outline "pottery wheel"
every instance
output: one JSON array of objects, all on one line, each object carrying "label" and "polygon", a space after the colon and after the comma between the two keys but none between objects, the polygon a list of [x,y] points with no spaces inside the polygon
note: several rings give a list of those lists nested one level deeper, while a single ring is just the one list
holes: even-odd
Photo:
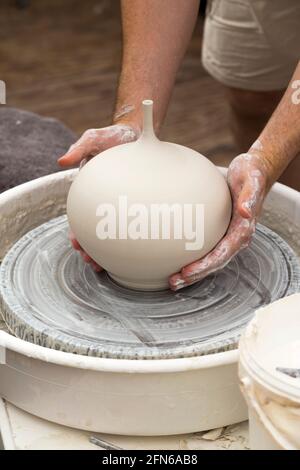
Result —
[{"label": "pottery wheel", "polygon": [[0,295],[4,319],[9,330],[15,335],[27,341],[47,347],[74,353],[102,357],[136,359],[161,359],[208,354],[235,348],[242,331],[258,307],[300,290],[300,271],[298,259],[286,242],[269,229],[259,225],[251,246],[242,252],[225,269],[175,294],[169,290],[157,292],[138,292],[117,285],[105,272],[98,274],[83,262],[79,254],[72,249],[68,240],[68,226],[66,217],[62,216],[46,223],[29,232],[14,245],[3,260],[0,273]]}]

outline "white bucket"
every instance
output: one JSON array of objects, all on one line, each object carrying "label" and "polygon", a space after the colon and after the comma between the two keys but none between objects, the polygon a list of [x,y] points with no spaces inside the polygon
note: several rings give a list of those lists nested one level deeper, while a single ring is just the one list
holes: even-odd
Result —
[{"label": "white bucket", "polygon": [[277,369],[292,369],[296,376],[295,369],[300,370],[300,294],[294,294],[258,310],[254,318],[249,324],[241,339],[239,347],[240,355],[239,373],[241,384],[241,388],[248,405],[249,415],[250,448],[254,450],[300,450],[300,377],[293,377]]}]

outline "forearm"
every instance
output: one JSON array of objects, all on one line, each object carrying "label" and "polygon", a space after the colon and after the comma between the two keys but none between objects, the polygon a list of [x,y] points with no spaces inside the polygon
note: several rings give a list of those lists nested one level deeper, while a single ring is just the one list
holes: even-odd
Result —
[{"label": "forearm", "polygon": [[264,162],[267,168],[269,180],[271,186],[281,175],[287,167],[300,151],[300,61],[292,79],[282,99],[265,128],[262,132],[258,139],[250,149],[250,153],[256,153]]},{"label": "forearm", "polygon": [[141,104],[142,99],[153,99],[155,104],[154,109],[154,125],[158,131],[164,118],[174,83],[176,73],[184,55],[193,31],[199,6],[199,0],[122,0],[123,48],[122,70],[119,83],[114,121],[133,122],[140,127],[142,123]]}]

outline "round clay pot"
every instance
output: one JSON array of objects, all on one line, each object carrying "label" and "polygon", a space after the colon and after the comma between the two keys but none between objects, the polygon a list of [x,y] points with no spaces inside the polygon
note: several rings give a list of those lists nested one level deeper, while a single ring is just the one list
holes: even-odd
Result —
[{"label": "round clay pot", "polygon": [[117,146],[104,151],[91,160],[81,169],[70,188],[67,204],[67,213],[71,228],[82,248],[121,285],[140,290],[156,290],[168,288],[168,276],[179,271],[184,266],[202,257],[212,250],[224,235],[229,225],[232,209],[230,191],[222,174],[207,158],[195,151],[180,145],[161,141],[155,136],[152,119],[152,101],[146,99],[143,103],[144,119],[144,127],[141,137],[135,142]]}]

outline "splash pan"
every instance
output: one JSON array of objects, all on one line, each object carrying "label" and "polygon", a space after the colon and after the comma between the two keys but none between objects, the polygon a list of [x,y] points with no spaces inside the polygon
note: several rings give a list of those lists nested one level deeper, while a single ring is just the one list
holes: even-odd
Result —
[{"label": "splash pan", "polygon": [[[5,258],[0,275],[0,308],[15,335],[5,332],[0,320],[0,395],[18,407],[45,419],[69,426],[96,432],[146,436],[190,433],[224,426],[247,419],[247,408],[240,391],[237,373],[238,349],[224,350],[233,346],[240,330],[257,306],[300,288],[298,262],[286,244],[272,232],[260,227],[253,245],[220,274],[177,294],[163,293],[142,295],[119,287],[103,275],[98,277],[72,252],[66,239],[65,219],[53,219],[64,214],[67,194],[76,170],[49,175],[12,189],[0,195],[0,259]],[[265,204],[263,222],[287,240],[299,257],[300,194],[279,184],[275,184]],[[89,329],[84,330],[82,318],[88,318]],[[222,352],[203,354],[216,348]],[[94,357],[90,354],[102,354],[110,357]],[[68,351],[79,351],[84,354],[73,354]]]},{"label": "splash pan", "polygon": [[65,216],[61,216],[39,226],[22,237],[9,251],[3,261],[0,274],[0,294],[2,298],[4,320],[10,332],[23,340],[53,349],[84,355],[124,359],[167,359],[210,354],[236,348],[239,336],[257,308],[297,291],[300,280],[299,262],[288,244],[270,229],[260,225],[251,246],[242,252],[222,271],[178,293],[167,290],[158,292],[138,292],[119,286],[104,273],[96,274],[70,246],[68,239],[68,224]]}]

